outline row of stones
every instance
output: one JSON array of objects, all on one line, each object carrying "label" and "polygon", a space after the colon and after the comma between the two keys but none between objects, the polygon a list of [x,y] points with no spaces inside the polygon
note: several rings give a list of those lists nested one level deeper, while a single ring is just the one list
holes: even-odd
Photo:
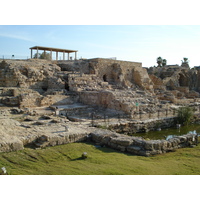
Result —
[{"label": "row of stones", "polygon": [[197,145],[198,141],[198,136],[193,134],[188,134],[183,136],[179,136],[172,138],[168,140],[145,140],[139,137],[128,136],[124,135],[123,136],[114,132],[109,131],[105,130],[97,130],[92,133],[91,134],[91,138],[92,140],[100,145],[104,146],[104,145],[121,151],[124,152],[128,152],[136,155],[147,156],[148,156],[165,153],[170,151],[174,151],[176,149],[190,146]]}]

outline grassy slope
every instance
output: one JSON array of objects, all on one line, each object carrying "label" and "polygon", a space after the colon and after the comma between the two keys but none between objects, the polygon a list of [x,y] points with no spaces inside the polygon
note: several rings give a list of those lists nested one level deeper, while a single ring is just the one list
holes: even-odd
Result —
[{"label": "grassy slope", "polygon": [[[45,149],[39,149],[35,150],[27,148],[24,150],[16,152],[0,153],[0,168],[5,166],[9,174],[33,174],[48,175],[52,174],[59,175],[59,174],[64,175],[68,174],[73,175],[82,175],[86,174],[95,175],[125,174],[129,175],[133,174],[138,175],[146,175],[150,174],[154,175],[158,174],[162,175],[169,174],[173,175],[176,174],[200,174],[200,145],[194,148],[190,148],[180,149],[175,152],[159,155],[152,157],[148,157],[136,156],[119,152],[108,148],[97,148],[93,145],[88,143],[75,143],[71,144],[63,145],[53,147],[49,147]],[[88,158],[84,160],[80,158],[83,152],[88,152]]]}]

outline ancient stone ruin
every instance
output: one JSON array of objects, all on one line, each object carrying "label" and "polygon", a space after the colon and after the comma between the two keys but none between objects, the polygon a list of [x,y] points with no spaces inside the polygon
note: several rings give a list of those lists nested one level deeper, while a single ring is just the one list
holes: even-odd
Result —
[{"label": "ancient stone ruin", "polygon": [[[38,59],[18,60],[0,60],[0,90],[1,118],[4,119],[1,123],[1,131],[1,144],[0,151],[9,151],[21,149],[26,145],[33,145],[40,147],[51,146],[70,142],[86,140],[88,135],[100,127],[105,126],[119,133],[130,132],[132,133],[153,130],[155,129],[155,122],[160,121],[160,125],[164,127],[168,127],[172,125],[175,115],[175,111],[178,106],[190,105],[199,114],[200,70],[197,68],[189,68],[188,64],[183,63],[182,66],[174,65],[166,65],[162,67],[152,67],[147,69],[142,67],[142,63],[115,60],[109,59],[96,58],[91,59],[52,61]],[[188,141],[177,147],[191,145]],[[40,118],[44,115],[49,116],[49,120]],[[21,116],[21,119],[14,120],[13,116]],[[70,127],[68,133],[64,127],[67,125]],[[26,121],[21,122],[23,118],[26,117]],[[59,134],[59,130],[64,134]]]}]

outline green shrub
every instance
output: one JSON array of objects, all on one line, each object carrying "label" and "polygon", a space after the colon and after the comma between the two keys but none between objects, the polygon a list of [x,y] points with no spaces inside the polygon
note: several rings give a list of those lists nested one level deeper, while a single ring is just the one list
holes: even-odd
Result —
[{"label": "green shrub", "polygon": [[180,107],[177,111],[177,121],[178,125],[179,123],[184,125],[188,125],[191,121],[194,115],[192,108],[188,107]]}]

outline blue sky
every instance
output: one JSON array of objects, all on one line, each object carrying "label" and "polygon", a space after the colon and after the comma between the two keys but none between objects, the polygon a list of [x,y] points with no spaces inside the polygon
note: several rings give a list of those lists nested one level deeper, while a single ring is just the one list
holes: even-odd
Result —
[{"label": "blue sky", "polygon": [[115,57],[119,60],[142,62],[144,67],[148,67],[156,65],[156,59],[158,56],[167,59],[168,64],[180,64],[184,56],[189,58],[191,67],[200,65],[200,61],[199,56],[200,52],[200,25],[0,25],[0,58],[4,55],[5,57],[13,55],[17,56],[30,57],[30,52],[29,48],[33,46],[43,46],[78,50],[78,58],[90,58],[101,57],[106,58]]}]

